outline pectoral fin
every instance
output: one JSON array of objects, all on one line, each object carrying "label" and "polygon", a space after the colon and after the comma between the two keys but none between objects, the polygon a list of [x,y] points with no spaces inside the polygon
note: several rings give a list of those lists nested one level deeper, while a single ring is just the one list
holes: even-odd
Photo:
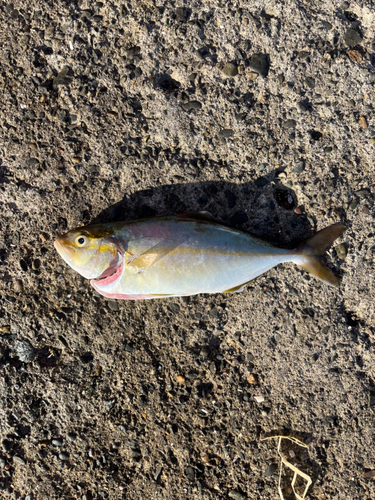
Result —
[{"label": "pectoral fin", "polygon": [[136,268],[138,272],[142,272],[143,271],[149,267],[155,262],[158,257],[158,253],[146,253],[138,257],[131,261],[131,263],[127,266],[129,267]]},{"label": "pectoral fin", "polygon": [[135,269],[137,273],[141,273],[167,255],[176,249],[179,245],[175,242],[171,240],[163,240],[149,249],[139,256],[135,258],[128,263],[128,267]]}]

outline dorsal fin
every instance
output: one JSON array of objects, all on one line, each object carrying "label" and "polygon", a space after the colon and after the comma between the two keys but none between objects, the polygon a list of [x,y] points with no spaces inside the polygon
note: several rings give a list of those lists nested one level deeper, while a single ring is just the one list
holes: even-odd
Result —
[{"label": "dorsal fin", "polygon": [[206,211],[200,211],[198,212],[188,212],[181,214],[177,214],[177,217],[182,218],[186,218],[204,221],[214,223],[218,223],[214,218],[210,212]]}]

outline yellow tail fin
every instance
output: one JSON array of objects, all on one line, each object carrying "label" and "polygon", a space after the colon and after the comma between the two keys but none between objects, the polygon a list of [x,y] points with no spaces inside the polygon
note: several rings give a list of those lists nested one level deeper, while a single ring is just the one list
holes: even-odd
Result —
[{"label": "yellow tail fin", "polygon": [[297,249],[297,254],[304,258],[304,262],[299,265],[320,280],[332,286],[338,287],[339,283],[339,278],[334,275],[331,270],[325,267],[319,258],[347,228],[340,224],[335,224],[321,230],[300,245]]}]

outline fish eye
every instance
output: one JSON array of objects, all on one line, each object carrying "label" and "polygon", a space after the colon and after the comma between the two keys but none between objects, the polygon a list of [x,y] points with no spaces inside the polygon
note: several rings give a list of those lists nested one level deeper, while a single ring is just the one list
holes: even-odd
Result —
[{"label": "fish eye", "polygon": [[87,243],[87,237],[83,235],[78,235],[75,240],[75,244],[79,247],[84,247]]}]

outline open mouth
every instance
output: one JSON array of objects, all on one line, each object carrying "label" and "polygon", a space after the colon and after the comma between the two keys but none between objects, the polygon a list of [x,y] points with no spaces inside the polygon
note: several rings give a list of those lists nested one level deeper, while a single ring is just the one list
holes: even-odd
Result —
[{"label": "open mouth", "polygon": [[98,277],[90,281],[96,283],[100,283],[100,285],[107,285],[112,283],[118,279],[121,275],[123,270],[124,265],[124,261],[122,255],[118,252],[115,259],[111,263],[109,267]]}]

